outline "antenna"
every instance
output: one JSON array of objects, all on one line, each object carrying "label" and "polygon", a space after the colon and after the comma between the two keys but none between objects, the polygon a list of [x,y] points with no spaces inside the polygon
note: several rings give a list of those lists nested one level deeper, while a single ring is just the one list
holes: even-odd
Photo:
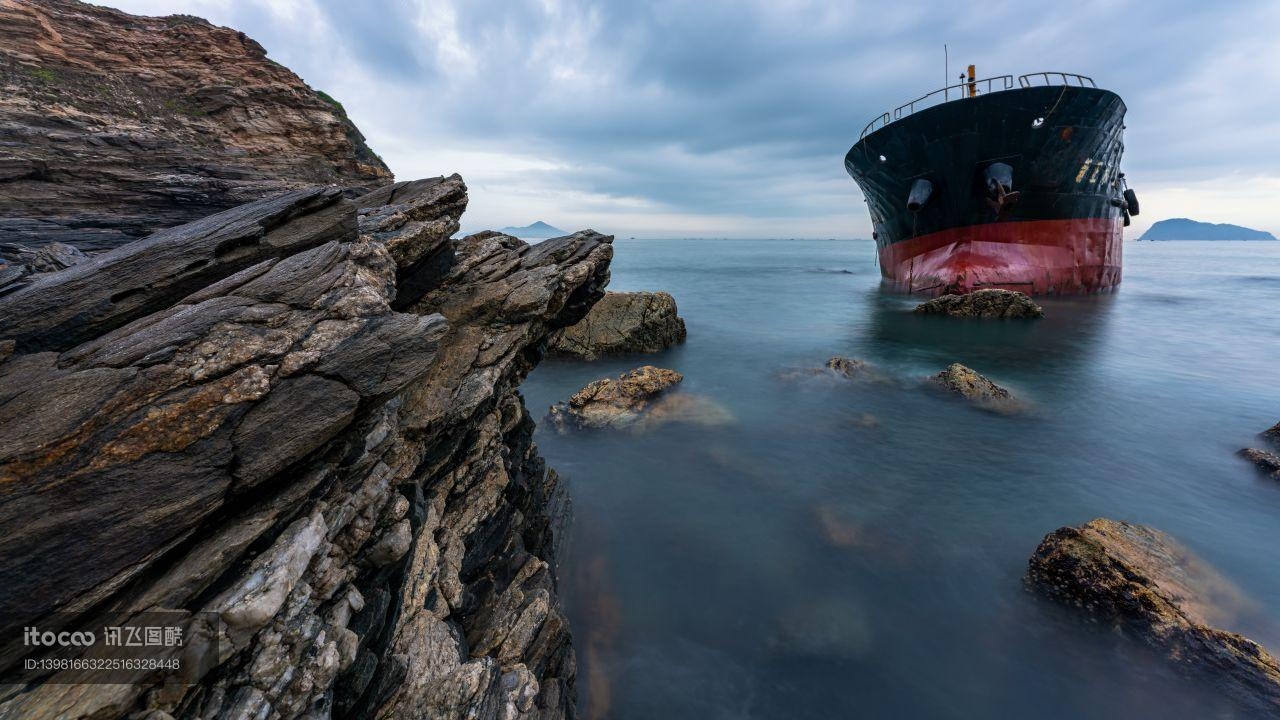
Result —
[{"label": "antenna", "polygon": [[950,79],[949,70],[949,57],[947,44],[944,43],[944,102],[949,101],[949,77]]}]

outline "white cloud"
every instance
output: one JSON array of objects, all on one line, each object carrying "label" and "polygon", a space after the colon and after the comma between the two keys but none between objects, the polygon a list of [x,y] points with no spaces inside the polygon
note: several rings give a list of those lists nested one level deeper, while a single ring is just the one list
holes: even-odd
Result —
[{"label": "white cloud", "polygon": [[538,218],[562,226],[588,225],[626,235],[710,233],[731,236],[867,236],[870,226],[860,194],[840,164],[861,125],[874,114],[942,84],[942,43],[951,45],[952,74],[974,61],[982,74],[1049,69],[1077,70],[1122,93],[1129,107],[1125,171],[1145,202],[1136,230],[1166,214],[1225,220],[1280,232],[1280,218],[1272,211],[1280,162],[1272,140],[1280,134],[1280,47],[1272,36],[1280,21],[1280,5],[1262,0],[1234,0],[1212,4],[1191,0],[1086,0],[1082,3],[989,0],[979,6],[936,0],[920,3],[825,0],[649,0],[397,0],[381,3],[340,0],[106,0],[121,9],[147,14],[192,13],[245,31],[315,87],[340,99],[367,138],[401,178],[461,172],[473,190],[468,226],[524,224]]}]

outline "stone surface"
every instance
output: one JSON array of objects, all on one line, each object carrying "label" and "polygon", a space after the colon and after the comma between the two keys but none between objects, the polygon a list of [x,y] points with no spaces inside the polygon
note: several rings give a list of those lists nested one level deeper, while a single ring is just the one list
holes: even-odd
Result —
[{"label": "stone surface", "polygon": [[1280,447],[1280,424],[1279,422],[1261,433],[1261,437],[1273,445]]},{"label": "stone surface", "polygon": [[76,247],[59,242],[52,242],[45,245],[30,247],[14,243],[6,244],[0,248],[0,252],[9,257],[16,263],[25,265],[29,273],[41,273],[58,271],[86,260],[87,256]]},{"label": "stone surface", "polygon": [[1185,674],[1203,677],[1249,710],[1269,715],[1280,713],[1280,663],[1263,648],[1244,637],[1214,626],[1227,623],[1241,601],[1238,590],[1170,537],[1149,527],[1099,518],[1079,527],[1064,527],[1046,536],[1030,560],[1028,581],[1037,592],[1077,608],[1094,619],[1120,627],[1169,657],[1174,668]]},{"label": "stone surface", "polygon": [[616,378],[604,378],[591,383],[576,393],[567,401],[552,406],[548,415],[549,422],[558,430],[581,429],[628,428],[639,424],[643,414],[654,406],[659,396],[682,381],[684,376],[675,371],[648,365],[621,374]]},{"label": "stone surface", "polygon": [[[134,319],[170,307],[180,299],[222,278],[257,265],[260,273],[267,269],[258,262],[285,256],[351,235],[356,227],[355,209],[335,188],[312,188],[288,192],[157,233],[61,271],[41,275],[0,297],[0,336],[16,341],[19,351],[65,350],[93,336],[114,329]],[[309,280],[294,273],[290,279],[299,284]]]},{"label": "stone surface", "polygon": [[[556,546],[564,505],[558,478],[537,455],[518,385],[539,359],[548,333],[579,321],[604,291],[612,239],[589,231],[532,246],[492,232],[449,242],[447,232],[466,205],[465,185],[455,176],[405,184],[348,203],[333,189],[301,191],[182,226],[38,279],[6,296],[0,338],[0,578],[5,632],[26,622],[54,623],[51,610],[137,613],[152,607],[215,614],[223,628],[216,668],[198,670],[192,686],[162,686],[150,675],[133,684],[81,686],[42,682],[0,690],[0,717],[196,717],[573,718],[576,670],[568,624],[560,608],[555,579]],[[57,300],[83,302],[93,312],[63,312]]]},{"label": "stone surface", "polygon": [[808,378],[837,378],[847,380],[868,381],[880,383],[891,381],[890,377],[868,362],[859,359],[842,356],[833,356],[826,361],[822,367],[809,367],[785,371],[778,375],[782,380],[800,380]]},{"label": "stone surface", "polygon": [[913,311],[917,314],[928,315],[944,315],[952,317],[989,319],[1038,318],[1045,316],[1043,309],[1024,293],[1000,289],[984,289],[965,294],[946,294],[922,303]]},{"label": "stone surface", "polygon": [[459,220],[468,202],[467,188],[459,174],[450,176],[396,183],[379,189],[359,198],[357,204],[361,236],[384,243],[397,264],[397,297],[393,304],[396,309],[407,308],[429,289],[439,284],[449,269],[453,256],[450,239],[460,228]]},{"label": "stone surface", "polygon": [[849,378],[853,378],[861,376],[869,371],[870,365],[864,361],[840,356],[834,356],[826,362],[825,367],[829,370],[839,375]]},{"label": "stone surface", "polygon": [[31,281],[27,276],[31,275],[58,271],[87,260],[88,256],[76,247],[55,241],[44,245],[29,246],[18,243],[10,243],[0,244],[0,294],[12,291]]},{"label": "stone surface", "polygon": [[1251,462],[1261,471],[1280,481],[1280,454],[1269,451],[1251,448],[1246,448],[1239,451],[1240,456]]},{"label": "stone surface", "polygon": [[1025,409],[1025,404],[1006,390],[970,368],[958,363],[954,363],[943,371],[930,378],[930,383],[941,390],[961,397],[982,409],[1003,414],[1017,413]]},{"label": "stone surface", "polygon": [[583,320],[573,326],[554,333],[548,342],[548,351],[553,354],[575,357],[586,360],[594,360],[607,355],[657,352],[684,342],[687,334],[683,319],[679,317],[674,297],[664,292],[609,292],[597,303]]},{"label": "stone surface", "polygon": [[891,378],[885,373],[870,363],[863,360],[841,356],[834,356],[825,363],[824,368],[827,372],[844,379],[882,383],[891,382]]},{"label": "stone surface", "polygon": [[7,0],[0,4],[0,199],[0,241],[36,245],[58,240],[85,249],[106,249],[176,225],[304,185],[330,184],[367,190],[390,182],[392,173],[370,149],[338,103],[307,86],[296,74],[266,57],[265,49],[242,33],[191,16],[141,17],[73,0]]},{"label": "stone surface", "polygon": [[709,426],[725,426],[735,423],[736,419],[730,410],[708,397],[680,391],[663,394],[647,406],[642,412],[638,422],[633,425],[632,429],[638,432],[646,432],[664,424],[676,423]]}]

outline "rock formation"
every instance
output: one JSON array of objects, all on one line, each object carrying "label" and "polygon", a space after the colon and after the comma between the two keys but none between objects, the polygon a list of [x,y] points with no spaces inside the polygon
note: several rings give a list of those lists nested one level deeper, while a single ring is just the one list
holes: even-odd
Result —
[{"label": "rock formation", "polygon": [[591,383],[573,395],[568,401],[555,404],[549,410],[546,421],[559,432],[592,429],[624,429],[640,433],[668,423],[683,423],[711,426],[725,425],[734,422],[734,417],[727,409],[710,399],[699,395],[670,391],[684,379],[680,373],[652,366],[645,366],[620,374],[616,379],[604,378]]},{"label": "rock formation", "polygon": [[1005,414],[1015,413],[1025,409],[1025,403],[1015,397],[1006,389],[997,385],[981,374],[959,363],[953,363],[948,368],[929,379],[932,385],[944,391],[964,398],[976,406],[989,411]]},{"label": "rock formation", "polygon": [[1000,289],[982,289],[968,294],[947,294],[932,299],[921,304],[913,311],[917,314],[928,315],[944,315],[952,317],[990,319],[1040,318],[1044,316],[1043,309],[1024,293]]},{"label": "rock formation", "polygon": [[[89,624],[104,611],[130,616],[163,608],[220,628],[213,667],[187,670],[192,685],[160,685],[152,675],[134,684],[66,685],[41,677],[0,690],[0,717],[381,717],[572,718],[575,660],[556,592],[557,480],[531,444],[533,424],[515,388],[539,359],[548,333],[579,321],[604,291],[612,240],[589,230],[533,246],[492,232],[449,241],[467,197],[459,177],[391,185],[351,202],[334,188],[296,190],[169,230],[17,286],[0,301],[0,580],[4,638],[23,625]],[[169,22],[198,41],[212,30],[177,19]],[[7,14],[32,12],[30,7],[5,5]]]},{"label": "rock formation", "polygon": [[616,379],[604,378],[591,383],[573,395],[567,403],[562,402],[551,407],[547,420],[558,430],[577,429],[626,428],[638,423],[642,415],[660,395],[682,381],[684,377],[676,371],[650,366],[644,366],[621,374]]},{"label": "rock formation", "polygon": [[880,382],[887,380],[886,376],[869,363],[865,361],[841,356],[834,356],[825,363],[825,370],[847,379],[868,380]]},{"label": "rock formation", "polygon": [[7,244],[0,247],[0,251],[9,254],[16,262],[24,267],[24,272],[35,273],[53,272],[64,269],[85,260],[87,256],[76,247],[59,242],[52,242],[38,247],[28,247],[17,244]]},{"label": "rock formation", "polygon": [[1274,451],[1280,448],[1280,422],[1259,434],[1259,438],[1265,441],[1272,449],[1268,450],[1253,448],[1244,448],[1239,451],[1239,455],[1254,464],[1260,470],[1275,479],[1280,480],[1280,454]]},{"label": "rock formation", "polygon": [[670,294],[663,292],[608,292],[580,323],[552,334],[548,348],[551,353],[591,360],[607,355],[656,352],[684,342],[686,338],[686,329],[683,319],[678,316],[675,300]]},{"label": "rock formation", "polygon": [[104,249],[289,189],[331,183],[366,190],[391,182],[391,172],[369,148],[339,103],[307,86],[297,75],[267,58],[265,49],[242,33],[189,16],[140,17],[74,0],[5,0],[0,3],[0,199],[0,242],[42,245],[57,240],[85,249]]},{"label": "rock formation", "polygon": [[809,378],[835,377],[840,379],[877,382],[889,382],[891,378],[871,364],[863,360],[841,356],[833,356],[826,361],[822,367],[808,367],[785,371],[778,375],[782,380],[797,380]]},{"label": "rock formation", "polygon": [[1027,578],[1034,589],[1051,598],[1079,608],[1093,618],[1124,629],[1169,657],[1175,668],[1185,674],[1205,677],[1226,691],[1229,696],[1254,711],[1267,715],[1280,714],[1280,663],[1263,648],[1244,637],[1212,626],[1224,620],[1238,599],[1238,591],[1169,536],[1147,527],[1099,518],[1079,527],[1064,527],[1046,536],[1031,559]]},{"label": "rock formation", "polygon": [[1275,479],[1280,480],[1280,455],[1274,452],[1252,448],[1246,448],[1239,451],[1240,456],[1251,462],[1260,470]]},{"label": "rock formation", "polygon": [[1280,423],[1278,423],[1259,434],[1263,439],[1275,446],[1280,447]]}]

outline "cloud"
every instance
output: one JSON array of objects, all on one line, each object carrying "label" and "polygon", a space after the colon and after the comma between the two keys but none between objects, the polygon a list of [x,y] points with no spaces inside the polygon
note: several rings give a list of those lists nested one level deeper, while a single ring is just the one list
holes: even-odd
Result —
[{"label": "cloud", "polygon": [[953,76],[970,61],[985,75],[1047,69],[1086,73],[1121,94],[1129,106],[1125,171],[1146,202],[1142,221],[1153,221],[1153,210],[1179,204],[1179,214],[1210,219],[1227,206],[1257,226],[1280,231],[1269,202],[1240,203],[1239,182],[1270,188],[1280,172],[1272,138],[1280,136],[1280,48],[1270,36],[1280,22],[1280,6],[1263,0],[1227,2],[1092,0],[1077,3],[1015,1],[902,3],[800,0],[606,1],[399,0],[381,3],[340,0],[114,0],[121,9],[150,14],[189,12],[244,30],[314,86],[337,96],[399,177],[413,177],[460,171],[474,189],[470,226],[502,226],[544,219],[561,226],[587,225],[625,235],[705,233],[732,236],[867,236],[870,226],[859,191],[842,169],[842,156],[868,118],[943,84],[942,44],[949,44]]}]

